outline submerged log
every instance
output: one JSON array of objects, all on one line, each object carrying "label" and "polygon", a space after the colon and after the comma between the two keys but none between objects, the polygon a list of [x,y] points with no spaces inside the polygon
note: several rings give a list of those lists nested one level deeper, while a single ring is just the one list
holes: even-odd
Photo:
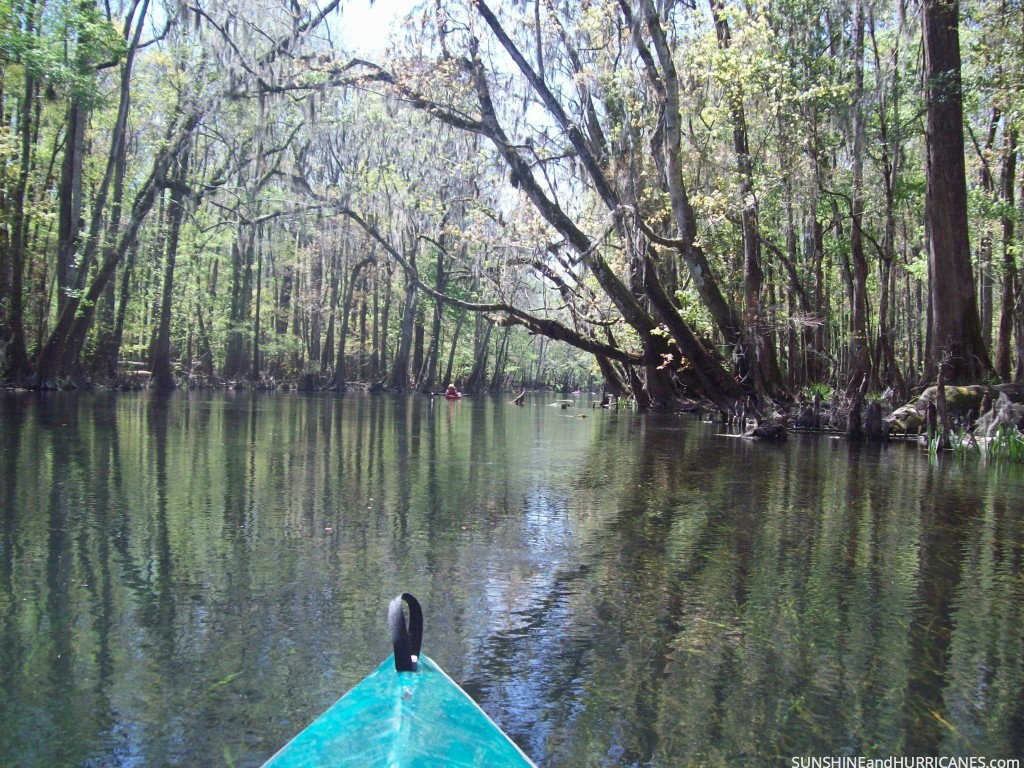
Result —
[{"label": "submerged log", "polygon": [[777,441],[786,440],[788,435],[786,421],[782,418],[775,418],[771,420],[759,423],[753,428],[742,435],[746,438]]},{"label": "submerged log", "polygon": [[[987,397],[992,401],[997,400],[1004,393],[1009,401],[1015,403],[1024,403],[1024,384],[1004,384],[995,386],[984,385],[944,386],[943,390],[947,411],[951,413],[965,414],[970,411],[980,414],[983,399]],[[936,405],[938,397],[938,388],[934,386],[928,388],[915,400],[895,410],[884,419],[891,432],[899,432],[910,433],[919,432],[925,423],[925,415],[929,405]]]}]

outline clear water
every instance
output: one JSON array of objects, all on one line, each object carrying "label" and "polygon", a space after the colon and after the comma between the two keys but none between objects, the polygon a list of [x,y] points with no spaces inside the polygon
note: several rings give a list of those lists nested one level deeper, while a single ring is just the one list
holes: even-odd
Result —
[{"label": "clear water", "polygon": [[387,601],[403,589],[419,596],[427,615],[424,651],[441,664],[538,763],[547,766],[779,766],[796,756],[974,755],[1011,758],[1024,751],[1024,470],[953,459],[934,461],[906,446],[853,446],[823,436],[795,437],[780,447],[727,438],[689,416],[637,414],[551,407],[539,396],[520,409],[494,399],[433,400],[421,397],[180,394],[163,401],[143,395],[3,394],[0,401],[0,766],[257,766],[390,653],[385,621]]}]

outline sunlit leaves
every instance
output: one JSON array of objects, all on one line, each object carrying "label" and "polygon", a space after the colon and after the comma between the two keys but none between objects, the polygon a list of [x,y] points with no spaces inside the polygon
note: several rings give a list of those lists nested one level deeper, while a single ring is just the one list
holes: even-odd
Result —
[{"label": "sunlit leaves", "polygon": [[99,65],[118,61],[125,51],[125,42],[116,26],[102,17],[97,7],[90,3],[64,1],[48,8],[41,14],[33,7],[6,1],[0,4],[0,60],[18,65],[33,77],[43,82],[51,98],[67,95],[87,104],[100,96],[96,82],[96,70]]}]

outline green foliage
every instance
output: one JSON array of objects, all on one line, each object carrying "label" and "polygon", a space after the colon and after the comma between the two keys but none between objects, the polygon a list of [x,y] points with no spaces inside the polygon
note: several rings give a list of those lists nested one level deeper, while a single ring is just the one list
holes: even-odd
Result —
[{"label": "green foliage", "polygon": [[813,382],[804,388],[802,395],[804,400],[809,401],[813,400],[816,394],[821,400],[826,401],[831,399],[833,394],[832,388],[826,382]]},{"label": "green foliage", "polygon": [[[457,299],[509,304],[603,341],[607,325],[620,348],[638,353],[641,341],[587,264],[511,176],[495,142],[442,123],[439,114],[476,122],[482,111],[466,61],[475,35],[499,122],[547,195],[587,238],[602,239],[597,252],[622,284],[636,286],[636,250],[610,210],[559,122],[516,69],[493,64],[506,56],[471,4],[444,3],[445,39],[436,34],[434,14],[417,15],[379,69],[346,69],[347,54],[318,34],[305,35],[285,57],[266,57],[269,42],[293,29],[297,19],[280,4],[241,2],[229,22],[214,16],[185,24],[168,9],[169,34],[138,52],[132,76],[124,223],[168,131],[186,112],[203,115],[191,141],[190,197],[177,262],[172,336],[179,351],[203,330],[220,361],[228,339],[240,336],[251,346],[257,318],[256,289],[261,288],[260,343],[265,361],[281,368],[311,364],[357,261],[372,253],[353,298],[367,325],[387,340],[385,368],[394,358],[407,291],[406,267],[433,286],[437,242],[444,243],[448,294]],[[759,256],[765,286],[760,297],[781,361],[795,361],[785,329],[804,321],[830,330],[817,357],[836,368],[809,375],[842,382],[846,361],[852,181],[853,56],[849,5],[796,0],[722,4],[731,42],[723,47],[706,10],[674,5],[661,19],[673,47],[679,78],[683,184],[694,210],[696,240],[726,301],[742,315],[746,300],[742,214],[754,208],[765,244]],[[33,250],[26,258],[33,349],[56,319],[48,288],[56,269],[56,228],[65,113],[72,101],[87,108],[89,121],[82,183],[85,220],[108,164],[119,71],[126,50],[119,24],[101,4],[60,0],[34,5],[0,0],[0,48],[6,121],[0,131],[0,180],[9,191],[21,174],[19,108],[28,75],[41,85],[25,212]],[[642,22],[636,39],[616,2],[587,2],[571,13],[558,4],[541,9],[541,29],[534,30],[534,9],[515,3],[501,11],[507,30],[520,49],[544,60],[546,82],[573,125],[585,127],[613,187],[661,236],[679,237],[660,151],[664,96],[648,76],[637,43],[652,44]],[[878,328],[883,251],[894,255],[895,357],[904,374],[925,326],[911,299],[928,276],[924,246],[924,97],[916,52],[920,33],[915,16],[885,4],[874,6],[865,54],[863,228],[868,253],[869,327]],[[975,4],[962,10],[966,122],[982,151],[967,146],[973,244],[986,234],[997,244],[1003,217],[1020,222],[1019,209],[980,188],[981,160],[996,173],[1006,130],[1020,125],[1022,36],[1013,5]],[[162,283],[167,230],[166,198],[143,223],[133,272],[120,268],[117,281],[128,280],[125,345],[144,347],[152,335]],[[546,348],[543,366],[535,339],[517,327],[511,334],[506,368],[549,381],[596,377],[593,356],[555,344]],[[696,288],[706,276],[689,274],[677,248],[656,246],[658,259],[686,323],[704,340],[722,336]],[[485,322],[468,315],[454,354],[456,377],[472,370]],[[742,195],[733,120],[740,109],[745,119],[753,192]],[[463,310],[448,306],[442,311],[441,365]],[[359,214],[398,255],[338,211],[343,207]],[[238,258],[236,243],[253,242],[265,260],[258,276],[254,251]],[[797,274],[814,316],[798,305],[789,274]],[[830,387],[793,378],[799,388],[831,397]],[[818,252],[810,235],[814,221],[823,229]],[[419,293],[419,309],[428,315],[433,301]],[[989,142],[993,108],[1001,117]]]},{"label": "green foliage", "polygon": [[907,264],[907,271],[913,276],[919,280],[923,280],[927,279],[928,271],[928,267],[927,254],[922,251],[916,259]]},{"label": "green foliage", "polygon": [[20,66],[24,72],[43,82],[51,98],[66,97],[88,106],[94,106],[101,96],[96,77],[98,65],[118,61],[125,53],[126,43],[116,25],[104,19],[96,5],[68,0],[47,9],[42,18],[25,16],[25,7],[7,0],[0,5],[0,59]]},{"label": "green foliage", "polygon": [[1024,462],[1024,435],[1012,425],[1000,424],[993,435],[987,447],[988,456],[995,459],[1016,462]]},{"label": "green foliage", "polygon": [[954,454],[961,458],[969,456],[981,456],[981,448],[974,436],[966,427],[961,426],[955,432],[951,441]]},{"label": "green foliage", "polygon": [[675,296],[680,308],[680,314],[689,326],[699,335],[710,336],[714,325],[710,314],[707,308],[689,292],[680,290],[676,292]]},{"label": "green foliage", "polygon": [[[953,454],[960,458],[971,457],[985,457],[996,462],[1024,462],[1024,435],[1014,425],[1000,424],[988,440],[979,440],[965,427],[958,428],[951,439]],[[933,442],[929,442],[930,449],[934,450]],[[934,436],[931,441],[938,441]]]}]

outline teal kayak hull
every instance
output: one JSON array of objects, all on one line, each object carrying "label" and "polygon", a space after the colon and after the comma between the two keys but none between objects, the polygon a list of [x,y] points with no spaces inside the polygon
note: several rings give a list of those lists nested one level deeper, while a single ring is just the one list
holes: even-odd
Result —
[{"label": "teal kayak hull", "polygon": [[329,766],[408,768],[431,766],[513,768],[534,765],[526,755],[493,723],[479,706],[436,664],[425,656],[419,656],[415,671],[396,672],[393,655],[300,733],[265,764],[263,768],[322,768]]}]

